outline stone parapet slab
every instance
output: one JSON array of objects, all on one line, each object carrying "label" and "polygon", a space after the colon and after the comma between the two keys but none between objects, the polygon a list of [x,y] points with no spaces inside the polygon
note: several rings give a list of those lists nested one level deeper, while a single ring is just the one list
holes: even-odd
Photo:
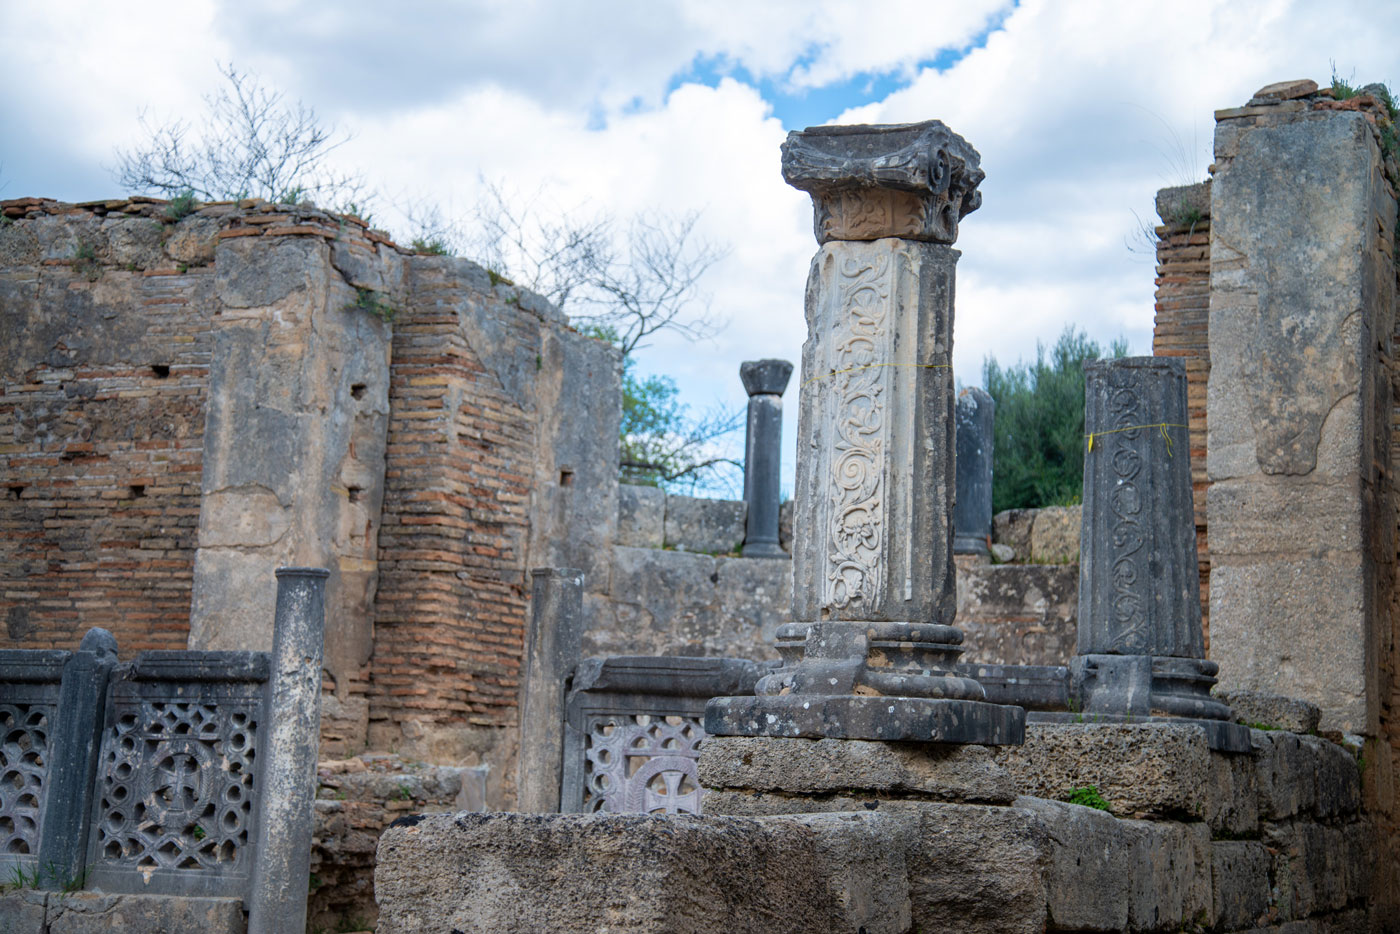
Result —
[{"label": "stone parapet slab", "polygon": [[247,924],[241,900],[233,898],[106,894],[97,892],[60,893],[22,889],[0,895],[0,931],[12,934],[105,934],[116,931],[150,934],[246,934]]},{"label": "stone parapet slab", "polygon": [[[726,736],[710,736],[703,742],[698,766],[701,783],[705,788],[806,795],[846,793],[855,797],[872,793],[887,798],[901,797],[974,803],[1007,804],[1016,796],[1016,787],[1006,769],[997,763],[988,747],[969,745],[943,745],[919,743],[887,743],[851,740]],[[706,812],[712,811],[713,795],[706,799]],[[780,799],[767,796],[777,807]],[[831,806],[819,810],[840,810]]]}]

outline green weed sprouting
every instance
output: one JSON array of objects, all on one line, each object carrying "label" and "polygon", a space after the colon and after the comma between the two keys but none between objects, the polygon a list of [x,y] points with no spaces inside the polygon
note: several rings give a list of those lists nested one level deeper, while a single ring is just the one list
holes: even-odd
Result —
[{"label": "green weed sprouting", "polygon": [[391,322],[398,312],[390,305],[382,294],[367,288],[357,288],[357,301],[347,306],[347,310],[354,309],[361,309],[366,311],[386,322]]},{"label": "green weed sprouting", "polygon": [[165,212],[167,217],[177,221],[197,211],[197,203],[192,190],[187,189],[170,200]]},{"label": "green weed sprouting", "polygon": [[86,241],[80,241],[74,249],[72,256],[74,270],[91,282],[94,282],[101,278],[103,271],[94,246]]},{"label": "green weed sprouting", "polygon": [[1109,803],[1100,793],[1096,786],[1091,785],[1075,789],[1064,799],[1067,803],[1088,807],[1104,811],[1111,811]]},{"label": "green weed sprouting", "polygon": [[416,236],[411,242],[411,248],[419,254],[434,255],[450,255],[450,251],[443,239],[437,237],[426,239]]}]

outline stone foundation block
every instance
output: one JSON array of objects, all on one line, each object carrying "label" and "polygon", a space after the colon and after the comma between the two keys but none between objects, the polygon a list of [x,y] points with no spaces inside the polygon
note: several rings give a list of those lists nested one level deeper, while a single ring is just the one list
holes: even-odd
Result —
[{"label": "stone foundation block", "polygon": [[1344,747],[1317,736],[1301,736],[1300,743],[1311,751],[1316,791],[1314,810],[1318,817],[1324,819],[1344,818],[1359,812],[1361,801],[1361,776],[1355,756]]},{"label": "stone foundation block", "polygon": [[49,892],[29,890],[20,890],[0,894],[0,930],[8,934],[45,934],[45,906]]},{"label": "stone foundation block", "polygon": [[1216,698],[1231,706],[1238,722],[1258,728],[1260,726],[1303,734],[1312,733],[1318,729],[1320,718],[1320,709],[1315,705],[1303,700],[1270,693],[1240,690],[1230,691],[1214,691]]},{"label": "stone foundation block", "polygon": [[995,759],[1007,769],[1021,794],[1062,801],[1076,789],[1093,785],[1109,803],[1114,814],[1121,817],[1160,817],[1202,820],[1219,809],[1220,788],[1212,778],[1211,756],[1203,729],[1194,725],[1165,723],[1137,724],[1092,724],[1027,723],[1025,745],[995,749]]},{"label": "stone foundation block", "polygon": [[761,820],[715,817],[620,815],[461,814],[404,818],[384,833],[379,846],[375,881],[380,910],[378,934],[469,934],[505,931],[613,931],[712,934],[851,931],[898,933],[909,929],[911,916],[903,851],[912,829],[908,822],[877,814],[833,814]]},{"label": "stone foundation block", "polygon": [[1122,821],[1137,837],[1128,908],[1129,931],[1176,931],[1205,921],[1212,909],[1212,878],[1209,829],[1202,823],[1186,824],[1171,822]]},{"label": "stone foundation block", "polygon": [[988,747],[913,743],[889,743],[855,740],[722,736],[710,736],[704,741],[698,766],[701,785],[711,789],[739,789],[800,795],[841,793],[858,798],[873,792],[881,796],[984,803],[1009,803],[1017,793],[1008,771],[997,763]]},{"label": "stone foundation block", "polygon": [[1035,812],[1024,808],[929,803],[916,806],[918,822],[914,843],[906,856],[915,931],[957,931],[963,934],[1040,934],[1046,925],[1047,875],[1050,865],[1051,837]]},{"label": "stone foundation block", "polygon": [[1259,829],[1259,790],[1255,757],[1246,755],[1230,755],[1212,752],[1210,756],[1211,792],[1205,799],[1206,810],[1205,819],[1214,833],[1229,836],[1254,835]]},{"label": "stone foundation block", "polygon": [[1080,553],[1080,541],[1082,522],[1082,506],[1061,507],[1044,507],[1036,512],[1030,532],[1030,562],[1042,564],[1057,564],[1078,562]]},{"label": "stone foundation block", "polygon": [[747,508],[745,502],[680,496],[667,496],[665,500],[664,529],[664,545],[683,551],[716,554],[738,553],[744,539]]},{"label": "stone foundation block", "polygon": [[1303,744],[1303,737],[1284,731],[1263,731],[1255,729],[1251,734],[1256,753],[1255,762],[1260,818],[1278,822],[1312,810],[1315,804],[1317,790],[1312,771],[1312,746]]},{"label": "stone foundation block", "polygon": [[617,545],[647,548],[662,548],[664,541],[665,492],[659,488],[624,483],[618,486],[619,514],[618,518]]},{"label": "stone foundation block", "polygon": [[1255,841],[1216,841],[1211,843],[1211,869],[1213,892],[1213,902],[1210,923],[1221,930],[1233,930],[1247,927],[1257,922],[1267,911],[1271,898],[1270,866],[1271,862],[1269,851],[1262,843]]},{"label": "stone foundation block", "polygon": [[1343,825],[1326,825],[1299,819],[1288,824],[1266,825],[1264,841],[1273,852],[1273,874],[1278,912],[1281,919],[1302,919],[1311,915],[1340,910],[1367,896],[1374,867],[1373,832],[1369,823],[1359,822]]},{"label": "stone foundation block", "polygon": [[1124,827],[1124,822],[1103,811],[1057,801],[1023,797],[1017,799],[1016,806],[1036,813],[1047,827],[1052,843],[1047,883],[1048,919],[1052,929],[1092,932],[1119,932],[1127,929],[1130,891],[1137,847],[1137,837]]},{"label": "stone foundation block", "polygon": [[45,931],[49,934],[108,934],[115,931],[139,932],[149,934],[243,934],[247,926],[241,900],[234,898],[188,897],[141,895],[117,895],[92,892],[48,893]]}]

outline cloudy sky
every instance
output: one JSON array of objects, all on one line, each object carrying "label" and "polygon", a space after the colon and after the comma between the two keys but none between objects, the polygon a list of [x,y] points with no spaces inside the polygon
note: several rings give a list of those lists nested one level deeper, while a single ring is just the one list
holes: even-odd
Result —
[{"label": "cloudy sky", "polygon": [[[944,121],[982,153],[984,206],[962,224],[954,361],[959,382],[977,383],[987,354],[1007,363],[1030,355],[1072,323],[1103,343],[1124,336],[1135,353],[1150,353],[1153,275],[1151,256],[1129,249],[1158,188],[1206,178],[1215,109],[1239,105],[1266,82],[1307,76],[1325,84],[1333,68],[1356,83],[1400,81],[1400,4],[1185,0],[1163,3],[1116,0],[731,0],[479,0],[453,3],[424,0],[148,0],[142,3],[0,0],[0,35],[9,36],[0,69],[0,197],[39,195],[75,201],[117,194],[114,150],[139,141],[138,113],[158,119],[197,115],[221,79],[215,62],[231,63],[310,105],[355,138],[335,154],[342,166],[362,172],[381,194],[376,221],[403,232],[395,204],[418,200],[465,215],[483,177],[525,192],[545,187],[554,205],[628,215],[700,211],[699,233],[731,250],[702,283],[723,330],[697,346],[661,337],[639,353],[639,370],[672,375],[693,407],[744,401],[736,370],[743,359],[800,356],[803,284],[813,244],[808,199],[781,182],[778,148],[787,131],[821,123]],[[791,411],[785,472],[791,475]]]}]

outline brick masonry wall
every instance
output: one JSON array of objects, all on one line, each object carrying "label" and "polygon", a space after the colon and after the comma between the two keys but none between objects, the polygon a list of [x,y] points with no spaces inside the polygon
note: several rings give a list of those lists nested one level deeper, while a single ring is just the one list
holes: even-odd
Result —
[{"label": "brick masonry wall", "polygon": [[[426,740],[426,750],[457,760],[468,754],[472,729],[490,733],[514,727],[527,601],[525,574],[531,479],[537,444],[534,412],[506,389],[469,344],[467,331],[496,295],[471,279],[472,266],[448,258],[414,259],[407,274],[407,308],[396,321],[392,356],[385,501],[380,537],[380,572],[371,689],[370,742],[388,747],[404,743],[403,724],[412,722],[406,738]],[[539,344],[541,321],[527,312],[509,308],[495,310],[508,324],[503,339],[528,349]]]},{"label": "brick masonry wall", "polygon": [[1210,371],[1209,340],[1210,254],[1210,182],[1195,185],[1164,189],[1157,194],[1157,209],[1164,224],[1155,228],[1156,242],[1155,314],[1153,340],[1153,355],[1181,357],[1186,367],[1188,390],[1188,417],[1203,625],[1207,651],[1209,655],[1209,607],[1210,561],[1207,533],[1206,494],[1207,486],[1207,385]]},{"label": "brick masonry wall", "polygon": [[199,265],[213,250],[177,235],[161,204],[121,201],[77,206],[24,198],[0,204],[0,419],[0,616],[5,622],[6,648],[72,648],[93,625],[113,631],[123,652],[186,647],[200,487],[201,449],[208,378],[212,269]]}]

